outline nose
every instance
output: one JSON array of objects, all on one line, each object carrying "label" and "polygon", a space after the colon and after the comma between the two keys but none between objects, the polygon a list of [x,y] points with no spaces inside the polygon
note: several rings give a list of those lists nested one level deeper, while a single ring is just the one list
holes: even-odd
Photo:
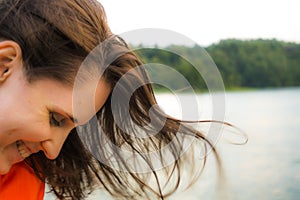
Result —
[{"label": "nose", "polygon": [[72,130],[52,130],[50,134],[49,132],[49,136],[48,139],[41,142],[41,146],[42,150],[48,159],[52,159],[50,160],[56,159],[59,154],[66,139],[71,131]]}]

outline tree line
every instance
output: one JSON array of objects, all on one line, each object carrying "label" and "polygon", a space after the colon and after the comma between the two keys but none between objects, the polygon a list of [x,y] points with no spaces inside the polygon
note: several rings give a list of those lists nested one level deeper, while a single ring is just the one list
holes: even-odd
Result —
[{"label": "tree line", "polygon": [[[259,39],[255,40],[245,40],[229,39],[223,40],[216,44],[203,48],[197,45],[192,47],[184,46],[172,45],[165,48],[161,48],[157,46],[154,48],[147,48],[140,45],[133,48],[145,64],[156,64],[155,70],[151,70],[151,66],[147,69],[150,69],[150,77],[155,77],[159,76],[161,80],[169,80],[169,84],[177,84],[177,87],[184,87],[184,83],[177,83],[178,77],[166,70],[157,70],[159,67],[168,66],[175,70],[187,79],[194,89],[202,89],[207,86],[203,78],[203,73],[199,74],[194,66],[203,66],[208,69],[214,62],[220,72],[224,82],[225,87],[229,89],[234,88],[251,87],[255,88],[272,87],[277,87],[300,86],[300,44],[275,40],[276,39],[268,40]],[[205,76],[211,76],[208,72]],[[158,88],[162,86],[157,85]]]}]

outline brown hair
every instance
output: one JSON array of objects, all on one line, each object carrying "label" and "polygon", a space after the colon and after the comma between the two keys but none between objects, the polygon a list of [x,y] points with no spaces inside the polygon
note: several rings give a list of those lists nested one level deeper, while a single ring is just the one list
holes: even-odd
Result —
[{"label": "brown hair", "polygon": [[[47,77],[67,84],[72,85],[80,65],[91,51],[102,42],[108,39],[113,40],[113,48],[126,49],[123,54],[114,59],[105,70],[104,75],[105,79],[113,88],[124,75],[132,69],[139,68],[123,81],[121,87],[116,90],[116,96],[128,95],[134,89],[133,84],[138,82],[142,86],[138,88],[130,95],[129,107],[130,121],[128,116],[124,115],[126,106],[121,100],[112,105],[112,96],[110,96],[103,107],[97,112],[96,117],[101,127],[102,133],[93,123],[88,123],[80,129],[90,137],[90,144],[84,144],[78,134],[78,129],[73,129],[66,140],[58,157],[54,160],[48,160],[42,152],[33,155],[26,160],[35,169],[37,176],[46,181],[59,199],[82,199],[95,189],[95,185],[100,185],[115,197],[131,198],[146,197],[150,198],[153,194],[162,199],[176,190],[179,186],[183,162],[185,158],[193,160],[192,156],[182,157],[184,150],[181,139],[177,136],[178,132],[198,139],[206,148],[210,147],[216,155],[217,160],[220,166],[219,158],[212,145],[201,132],[195,130],[182,121],[178,120],[166,115],[157,106],[151,84],[148,84],[148,78],[142,63],[135,53],[131,51],[122,39],[112,34],[107,24],[104,9],[96,0],[0,0],[0,37],[12,40],[18,43],[22,49],[25,72],[30,82],[42,77]],[[159,150],[168,146],[169,156],[174,157],[174,162],[161,171],[166,174],[165,184],[175,181],[167,191],[163,191],[163,186],[159,176],[159,172],[155,169],[153,158],[144,153],[153,150]],[[119,148],[125,147],[130,151],[142,158],[150,170],[145,173],[135,172],[122,155]],[[150,123],[163,127],[158,132],[146,138],[133,137],[141,131],[148,132],[154,131],[152,126],[144,126]],[[106,146],[100,133],[108,138],[112,145]],[[122,119],[125,130],[116,123],[115,117]],[[97,160],[94,154],[87,150],[86,146],[91,146],[97,153]],[[152,176],[157,186],[152,186],[148,181]],[[165,162],[161,152],[157,158],[161,163]],[[119,116],[113,116],[113,109],[117,109]],[[155,117],[151,118],[149,112],[152,108]],[[112,162],[116,162],[119,169],[113,168]],[[132,121],[141,128],[139,129],[132,125]],[[198,174],[201,169],[197,169]]]}]

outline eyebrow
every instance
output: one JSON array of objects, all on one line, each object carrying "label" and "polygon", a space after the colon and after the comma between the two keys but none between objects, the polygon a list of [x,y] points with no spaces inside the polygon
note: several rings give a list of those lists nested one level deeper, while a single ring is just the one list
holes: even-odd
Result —
[{"label": "eyebrow", "polygon": [[49,111],[52,110],[52,112],[57,112],[59,114],[64,115],[70,119],[74,124],[78,124],[78,119],[74,117],[73,116],[73,115],[64,110],[59,108],[55,106],[51,109],[48,109]]}]

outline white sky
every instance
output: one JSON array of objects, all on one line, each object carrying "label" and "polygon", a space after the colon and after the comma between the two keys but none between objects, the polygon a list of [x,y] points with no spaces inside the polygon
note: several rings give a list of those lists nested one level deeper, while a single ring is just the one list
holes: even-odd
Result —
[{"label": "white sky", "polygon": [[[240,39],[254,39],[259,38],[270,39],[275,38],[279,40],[300,42],[300,0],[184,0],[99,0],[105,8],[110,28],[116,34],[120,34],[137,29],[150,28],[154,28],[165,29],[179,33],[194,41],[201,46],[206,46],[217,42],[221,39],[235,38]],[[155,40],[148,37],[142,40],[146,43]],[[138,34],[133,40],[139,41]]]}]

